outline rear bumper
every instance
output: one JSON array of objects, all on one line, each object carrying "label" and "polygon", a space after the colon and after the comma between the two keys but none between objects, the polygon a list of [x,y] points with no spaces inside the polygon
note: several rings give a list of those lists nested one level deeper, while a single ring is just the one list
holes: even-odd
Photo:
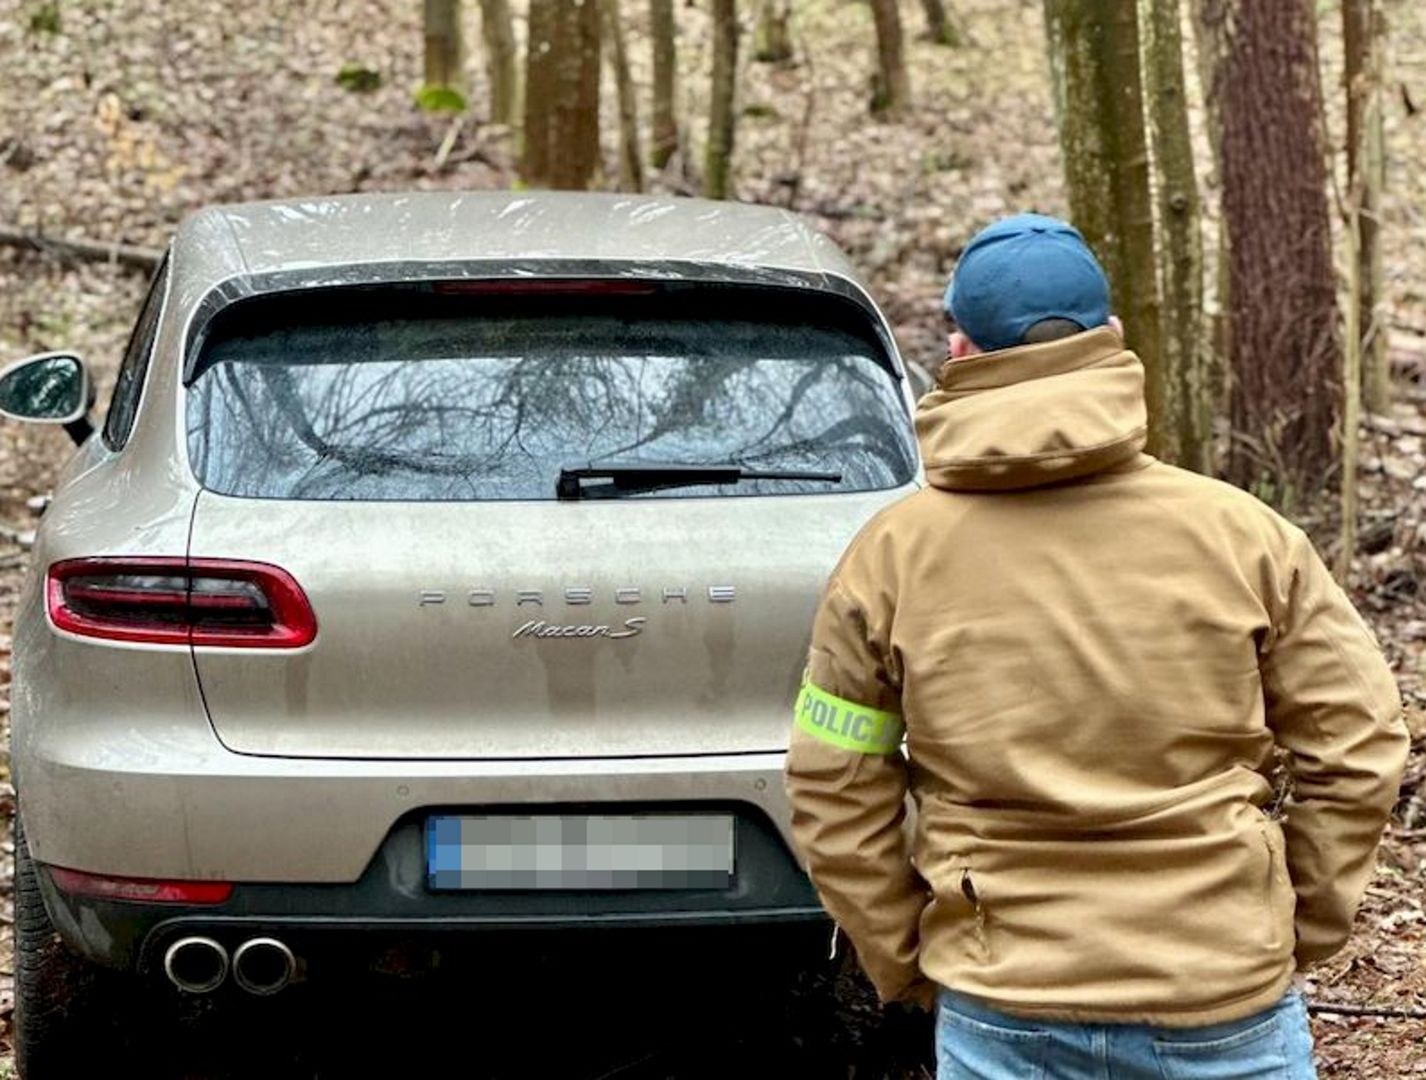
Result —
[{"label": "rear bumper", "polygon": [[[228,901],[218,905],[182,906],[96,899],[65,894],[47,873],[41,873],[42,888],[55,925],[73,947],[105,965],[145,972],[159,971],[169,943],[194,933],[215,937],[231,951],[241,940],[261,934],[281,938],[302,955],[378,955],[387,943],[408,948],[426,936],[450,942],[453,936],[526,929],[556,930],[625,927],[702,927],[821,922],[825,919],[813,891],[769,820],[749,806],[700,806],[734,813],[736,822],[736,870],[729,889],[620,891],[436,892],[427,888],[424,843],[424,811],[406,815],[390,832],[358,880],[349,884],[239,883]],[[626,806],[619,809],[646,810],[649,806]]]},{"label": "rear bumper", "polygon": [[14,768],[31,849],[36,861],[112,876],[264,883],[349,884],[358,881],[398,822],[426,810],[585,805],[736,805],[761,813],[790,850],[790,814],[782,781],[783,753],[627,758],[468,761],[297,759],[235,754],[222,747],[206,722],[158,725],[148,734],[99,722],[84,726],[30,721],[15,746]]},{"label": "rear bumper", "polygon": [[[193,908],[66,896],[41,874],[55,926],[75,948],[102,962],[125,968],[152,968],[175,933],[209,932],[225,941],[265,930],[326,939],[387,929],[402,935],[542,926],[723,924],[815,920],[822,916],[815,894],[792,853],[781,753],[694,757],[529,761],[357,761],[266,758],[231,753],[203,725],[171,724],[161,744],[97,722],[85,730],[31,725],[16,750],[16,779],[31,852],[37,862],[115,877],[235,882],[236,888],[226,904]],[[663,810],[733,812],[737,819],[735,880],[727,890],[439,893],[426,888],[423,828],[428,813],[575,811]]]}]

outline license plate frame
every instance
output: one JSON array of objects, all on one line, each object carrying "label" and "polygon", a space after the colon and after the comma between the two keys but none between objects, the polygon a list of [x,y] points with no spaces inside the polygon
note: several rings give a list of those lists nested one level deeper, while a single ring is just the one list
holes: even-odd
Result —
[{"label": "license plate frame", "polygon": [[736,868],[736,818],[730,813],[678,813],[635,814],[557,813],[528,814],[440,814],[427,817],[424,838],[428,889],[438,892],[505,891],[575,891],[726,890],[732,886]]}]

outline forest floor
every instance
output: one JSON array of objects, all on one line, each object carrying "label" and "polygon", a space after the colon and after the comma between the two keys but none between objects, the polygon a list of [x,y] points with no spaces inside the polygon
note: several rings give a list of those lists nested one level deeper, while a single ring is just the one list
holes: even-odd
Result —
[{"label": "forest floor", "polygon": [[[508,188],[514,181],[510,133],[482,122],[483,86],[475,57],[471,114],[454,123],[413,109],[422,39],[416,0],[250,0],[238,5],[209,0],[0,0],[0,227],[160,247],[181,215],[206,203],[356,190],[420,188]],[[1065,210],[1038,0],[954,0],[970,44],[955,51],[917,40],[909,48],[916,103],[895,123],[867,117],[873,39],[869,9],[854,0],[806,0],[798,5],[795,63],[744,67],[735,178],[738,197],[806,212],[849,251],[893,321],[904,355],[924,374],[943,358],[939,295],[960,246],[988,219],[1017,209]],[[555,956],[535,966],[544,982],[501,983],[497,997],[475,997],[467,984],[439,994],[356,990],[318,1009],[299,994],[289,1005],[242,1005],[225,1039],[210,1015],[189,1016],[170,1063],[154,1063],[150,1077],[277,1076],[279,1059],[297,1076],[401,1075],[406,1068],[378,1064],[413,1031],[450,1030],[468,1049],[470,1015],[483,1015],[485,1030],[519,1037],[486,1036],[483,1051],[510,1059],[509,1075],[681,1077],[712,1075],[742,1054],[744,1076],[764,1073],[747,1055],[786,1054],[791,1074],[897,1078],[930,1075],[917,1058],[925,1029],[883,1022],[849,981],[805,986],[741,1033],[750,1015],[700,1005],[701,1028],[649,999],[684,1001],[704,981],[698,969],[634,974],[577,969]],[[1411,709],[1426,710],[1426,388],[1415,382],[1390,415],[1368,418],[1361,482],[1366,530],[1352,590],[1388,651]],[[1426,1008],[1426,764],[1419,723],[1409,782],[1350,946],[1309,976],[1309,993],[1317,1003]],[[104,397],[145,283],[131,271],[0,247],[0,362],[53,347],[78,350],[96,367]],[[1426,347],[1426,115],[1426,4],[1386,0],[1397,67],[1387,105],[1391,166],[1385,232],[1392,349],[1408,362]],[[25,500],[46,491],[70,447],[59,432],[0,423],[0,722],[6,716],[10,614],[27,555],[17,536],[35,525]],[[1322,1076],[1368,1080],[1426,1074],[1426,1025],[1418,1020],[1359,1019],[1321,1012],[1313,1018]],[[707,9],[692,0],[679,7],[683,115],[702,117],[706,99]],[[686,149],[653,185],[657,191],[695,192],[700,131],[694,124]],[[0,916],[0,1078],[11,1068],[3,1048],[11,1008],[9,916]],[[636,79],[649,83],[643,8],[625,2]],[[348,63],[372,69],[381,85],[365,94],[343,90],[334,77]],[[1337,46],[1332,19],[1323,18],[1328,100],[1336,101]],[[319,1063],[295,1046],[319,1032],[341,1048]],[[1306,522],[1330,549],[1332,510],[1321,507]],[[528,1044],[531,1006],[556,1037]],[[9,912],[9,859],[0,864],[0,901]],[[844,1064],[816,1073],[806,1064],[816,1056]],[[0,811],[13,812],[13,793],[0,787]],[[606,159],[613,164],[612,122],[606,126]],[[443,161],[436,151],[448,134],[456,140]]]}]

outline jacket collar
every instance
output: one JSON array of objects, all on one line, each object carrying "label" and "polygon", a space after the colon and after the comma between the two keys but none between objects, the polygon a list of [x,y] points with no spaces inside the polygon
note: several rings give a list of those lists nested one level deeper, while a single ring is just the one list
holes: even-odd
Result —
[{"label": "jacket collar", "polygon": [[1030,488],[1087,476],[1122,464],[1138,455],[1145,445],[1147,424],[1143,366],[1112,327],[1104,327],[1057,341],[990,353],[967,360],[949,361],[939,371],[937,386],[917,404],[916,428],[930,484],[950,490],[991,491]]}]

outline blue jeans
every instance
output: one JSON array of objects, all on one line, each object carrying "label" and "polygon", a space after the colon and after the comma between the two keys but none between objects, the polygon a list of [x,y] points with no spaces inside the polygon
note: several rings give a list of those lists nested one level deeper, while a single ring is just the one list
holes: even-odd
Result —
[{"label": "blue jeans", "polygon": [[1093,1024],[1029,1020],[1007,1015],[942,987],[937,1008],[937,1080],[1316,1080],[1306,1007],[1299,993],[1293,988],[1275,1006],[1244,1019],[1202,1027],[1174,1028],[1134,1024]]}]

